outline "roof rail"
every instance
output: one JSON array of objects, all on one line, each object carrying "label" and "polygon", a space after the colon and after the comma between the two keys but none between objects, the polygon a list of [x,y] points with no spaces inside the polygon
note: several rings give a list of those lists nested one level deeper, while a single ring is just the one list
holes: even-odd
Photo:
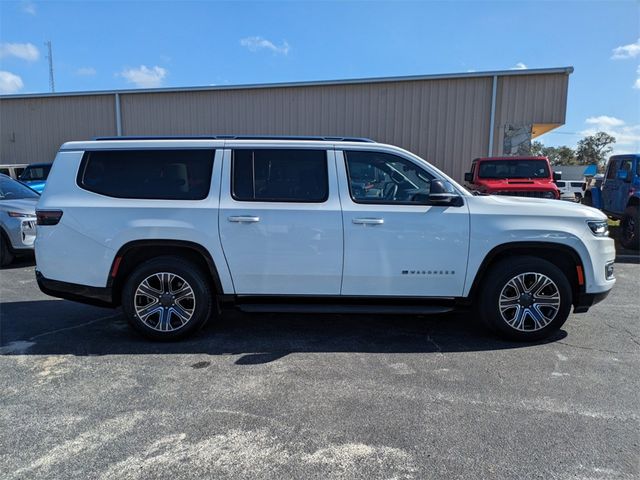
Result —
[{"label": "roof rail", "polygon": [[322,141],[351,142],[376,143],[375,141],[367,138],[355,137],[327,136],[265,136],[243,135],[205,135],[201,136],[117,136],[95,137],[92,140],[99,141],[128,140],[128,141],[143,140],[279,140]]}]

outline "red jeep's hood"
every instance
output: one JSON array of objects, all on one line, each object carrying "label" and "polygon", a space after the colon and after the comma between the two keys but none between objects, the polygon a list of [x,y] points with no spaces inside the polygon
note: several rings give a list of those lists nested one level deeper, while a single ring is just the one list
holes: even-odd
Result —
[{"label": "red jeep's hood", "polygon": [[487,191],[498,190],[509,190],[514,191],[518,190],[553,191],[558,191],[556,184],[550,179],[478,179],[476,185],[482,189]]}]

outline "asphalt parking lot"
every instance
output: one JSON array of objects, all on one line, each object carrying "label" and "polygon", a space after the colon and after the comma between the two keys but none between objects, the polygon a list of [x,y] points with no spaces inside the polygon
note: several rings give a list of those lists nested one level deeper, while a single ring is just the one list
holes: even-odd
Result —
[{"label": "asphalt parking lot", "polygon": [[4,479],[255,478],[359,479],[494,478],[587,479],[639,478],[640,438],[640,265],[628,258],[617,267],[618,284],[607,300],[584,315],[572,315],[561,332],[550,341],[531,345],[495,340],[465,313],[431,317],[312,315],[251,315],[232,312],[188,341],[165,344],[147,342],[131,331],[118,310],[102,309],[50,298],[38,292],[32,264],[24,262],[0,273],[0,422],[0,476]]}]

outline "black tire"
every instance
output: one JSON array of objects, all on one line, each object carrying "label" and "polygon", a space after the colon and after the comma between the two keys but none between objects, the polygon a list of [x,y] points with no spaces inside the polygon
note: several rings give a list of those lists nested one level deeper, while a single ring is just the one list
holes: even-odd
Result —
[{"label": "black tire", "polygon": [[14,254],[10,251],[9,247],[8,242],[4,234],[5,233],[0,233],[0,267],[5,267],[12,263],[14,259]]},{"label": "black tire", "polygon": [[638,250],[640,247],[640,225],[639,210],[637,206],[628,206],[626,209],[620,225],[620,243],[624,248],[629,249]]},{"label": "black tire", "polygon": [[[505,338],[520,341],[534,341],[547,338],[562,327],[569,315],[572,304],[572,288],[565,274],[553,264],[540,258],[523,256],[503,260],[494,265],[483,280],[484,288],[479,303],[480,316],[486,326]],[[541,294],[535,297],[524,288],[521,296],[509,285],[512,280],[517,283],[516,276],[524,281],[525,285],[532,286],[537,279],[541,280],[540,287],[543,283],[542,275],[553,282],[546,287],[538,290],[531,288],[531,292]],[[513,299],[504,299],[505,304],[517,302],[519,305],[507,306],[501,314],[501,296],[502,292]],[[511,320],[522,328],[511,326],[507,320]],[[557,302],[557,307],[544,304]],[[523,319],[521,323],[517,320],[519,313]],[[529,305],[537,298],[540,303]],[[540,321],[536,325],[535,315]]]},{"label": "black tire", "polygon": [[[211,287],[206,274],[196,265],[183,258],[171,256],[161,256],[142,263],[131,273],[122,290],[122,308],[130,324],[139,332],[152,340],[175,340],[183,338],[203,327],[212,313],[213,301]],[[141,293],[136,296],[139,287],[144,288],[156,295],[155,291],[158,291],[157,298]],[[143,307],[158,311],[142,319]],[[180,299],[180,289],[186,289],[185,284],[191,289],[181,293],[186,299]],[[190,317],[186,321],[179,314]],[[151,291],[148,287],[155,287]],[[140,285],[146,280],[144,286]],[[160,294],[161,289],[164,293]]]},{"label": "black tire", "polygon": [[593,206],[592,197],[593,196],[589,193],[586,193],[584,197],[582,198],[581,203],[584,205],[589,206]]}]

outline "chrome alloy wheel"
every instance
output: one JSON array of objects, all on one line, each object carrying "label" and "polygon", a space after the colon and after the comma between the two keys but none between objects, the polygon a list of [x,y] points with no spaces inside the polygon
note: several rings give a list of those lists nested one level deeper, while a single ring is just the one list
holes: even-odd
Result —
[{"label": "chrome alloy wheel", "polygon": [[174,331],[186,325],[191,319],[195,310],[195,295],[193,289],[185,279],[176,274],[165,272],[159,272],[146,277],[137,287],[134,297],[134,304],[136,316],[149,327],[157,331],[166,332]]},{"label": "chrome alloy wheel", "polygon": [[559,289],[555,283],[546,275],[534,272],[527,272],[519,274],[508,281],[502,289],[499,299],[499,308],[502,319],[511,327],[516,330],[530,332],[542,329],[554,320],[560,308],[561,300]]}]

